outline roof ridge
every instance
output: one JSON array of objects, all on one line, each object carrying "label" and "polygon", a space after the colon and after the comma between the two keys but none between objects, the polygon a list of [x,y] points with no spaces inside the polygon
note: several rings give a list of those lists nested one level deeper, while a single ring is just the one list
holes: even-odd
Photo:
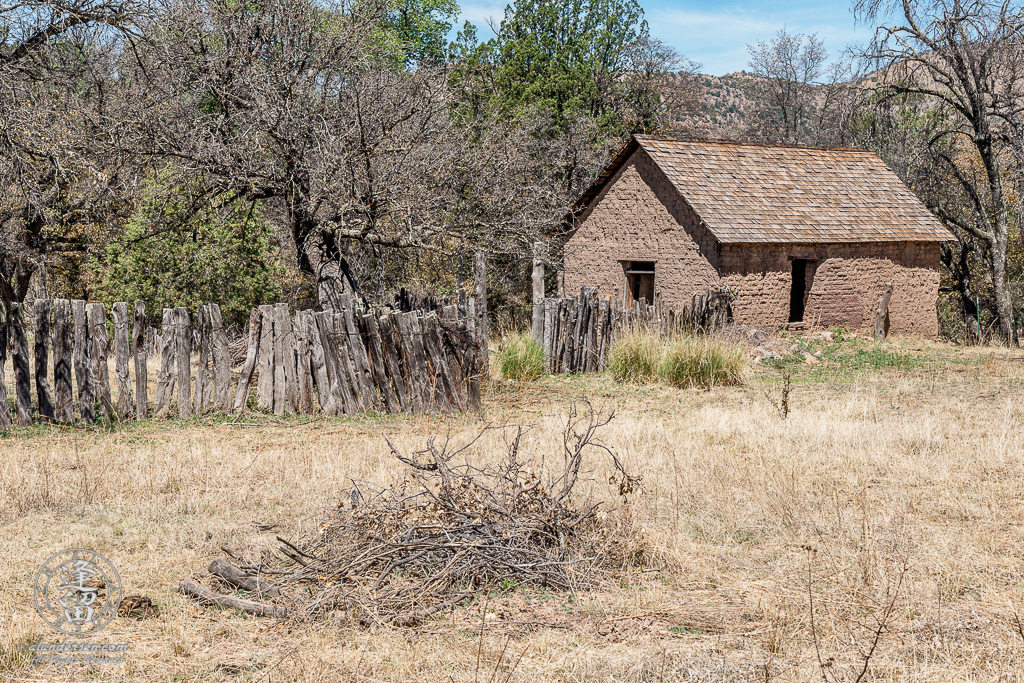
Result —
[{"label": "roof ridge", "polygon": [[639,143],[648,140],[670,142],[708,143],[755,147],[786,149],[799,149],[819,151],[854,152],[869,154],[875,154],[872,150],[862,148],[837,146],[829,147],[800,144],[766,142],[754,141],[744,141],[722,138],[691,136],[682,136],[678,137],[653,135],[632,135]]}]

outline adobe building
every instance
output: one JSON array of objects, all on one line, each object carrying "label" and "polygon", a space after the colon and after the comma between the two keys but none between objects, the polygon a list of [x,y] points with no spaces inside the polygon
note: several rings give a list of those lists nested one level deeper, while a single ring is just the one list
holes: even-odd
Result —
[{"label": "adobe building", "polygon": [[935,338],[938,331],[936,305],[939,283],[940,243],[954,238],[874,152],[851,149],[768,145],[716,140],[678,140],[635,135],[574,208],[575,222],[564,249],[564,283],[569,293],[584,285],[597,287],[600,294],[651,302],[657,287],[665,306],[681,307],[712,287],[728,287],[735,292],[734,320],[771,332],[787,327],[844,325],[855,330],[871,328],[885,282],[895,285],[889,306],[890,332]]}]

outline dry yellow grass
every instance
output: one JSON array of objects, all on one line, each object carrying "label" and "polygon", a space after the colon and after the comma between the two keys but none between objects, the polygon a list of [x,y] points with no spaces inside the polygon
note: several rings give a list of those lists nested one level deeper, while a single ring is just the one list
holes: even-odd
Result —
[{"label": "dry yellow grass", "polygon": [[[312,533],[354,480],[380,485],[403,476],[380,437],[386,432],[402,450],[419,447],[430,434],[470,435],[482,424],[476,417],[290,421],[255,425],[149,423],[105,432],[43,428],[13,431],[0,441],[0,677],[9,680],[240,681],[570,681],[615,680],[724,681],[769,680],[856,680],[877,628],[875,620],[889,608],[885,629],[862,681],[1012,681],[1024,672],[1024,637],[1014,615],[1024,611],[1021,582],[1024,534],[1024,367],[1022,354],[1003,350],[967,350],[902,341],[902,350],[929,361],[914,369],[809,375],[794,384],[789,418],[783,421],[762,393],[776,381],[773,370],[758,370],[748,386],[703,391],[617,385],[606,376],[546,378],[531,386],[492,384],[487,399],[487,420],[531,423],[526,452],[557,454],[567,407],[581,392],[619,414],[602,435],[629,468],[644,474],[644,489],[632,502],[652,551],[648,563],[601,590],[568,597],[527,589],[491,597],[482,639],[479,626],[484,604],[439,617],[417,630],[382,628],[363,630],[332,621],[293,628],[196,605],[174,592],[178,583],[230,549],[273,547],[275,534],[299,539]],[[32,608],[31,585],[37,566],[56,550],[74,546],[92,547],[115,562],[128,592],[152,596],[164,612],[154,619],[116,619],[96,640],[131,643],[125,663],[93,671],[28,664],[17,652],[18,644],[53,636]],[[474,448],[473,458],[492,458],[502,447],[495,433]],[[591,476],[590,493],[613,499],[600,466]]]}]

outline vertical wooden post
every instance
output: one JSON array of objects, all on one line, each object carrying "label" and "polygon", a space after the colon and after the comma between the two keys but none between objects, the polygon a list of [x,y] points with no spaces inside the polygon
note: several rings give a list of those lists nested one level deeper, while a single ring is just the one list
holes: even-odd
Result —
[{"label": "vertical wooden post", "polygon": [[489,374],[489,325],[487,307],[486,256],[482,250],[476,252],[475,259],[476,293],[476,339],[478,347],[478,373],[481,381],[485,381]]},{"label": "vertical wooden post", "polygon": [[545,289],[544,285],[545,269],[542,258],[543,246],[541,242],[535,242],[534,249],[532,279],[532,335],[535,342],[539,345],[543,344],[544,336],[544,299]]},{"label": "vertical wooden post", "polygon": [[188,308],[178,306],[175,310],[176,325],[175,362],[177,373],[178,399],[178,411],[180,419],[189,419],[192,415],[192,395],[191,370],[192,332]]},{"label": "vertical wooden post", "polygon": [[324,413],[328,415],[338,415],[340,410],[331,391],[331,384],[325,352],[320,331],[316,321],[315,313],[308,311],[304,317],[304,323],[306,327],[306,337],[310,350],[310,361],[319,403]]},{"label": "vertical wooden post", "polygon": [[208,305],[198,305],[195,327],[198,333],[198,362],[194,388],[193,411],[195,415],[201,415],[208,410],[210,403],[210,334],[211,328],[208,312]]},{"label": "vertical wooden post", "polygon": [[882,295],[876,313],[874,335],[876,341],[880,339],[884,340],[887,336],[889,328],[888,315],[888,309],[893,289],[893,283],[886,283],[883,288]]},{"label": "vertical wooden post", "polygon": [[111,418],[115,412],[111,397],[108,361],[108,337],[106,329],[105,308],[102,303],[92,303],[87,305],[87,316],[92,355],[91,364],[93,368],[96,394],[99,404],[101,416],[107,419]]},{"label": "vertical wooden post", "polygon": [[134,321],[132,333],[132,352],[135,363],[135,398],[136,402],[135,411],[136,420],[142,421],[148,417],[148,381],[147,358],[145,346],[145,305],[143,301],[137,300],[134,305]]},{"label": "vertical wooden post", "polygon": [[24,306],[23,302],[12,302],[10,313],[10,340],[14,370],[16,398],[16,411],[18,423],[24,426],[32,425],[31,396],[31,383],[30,360],[25,329]]},{"label": "vertical wooden post", "polygon": [[404,412],[408,413],[412,411],[413,407],[409,381],[400,361],[401,344],[397,342],[393,319],[397,316],[389,315],[381,315],[378,321],[378,325],[388,372],[392,380],[397,397]]},{"label": "vertical wooden post", "polygon": [[308,337],[308,325],[306,319],[309,311],[296,310],[293,326],[295,338],[295,347],[297,351],[296,361],[298,396],[298,412],[306,414],[313,414],[315,410],[313,400],[313,378],[311,370],[312,352]]},{"label": "vertical wooden post", "polygon": [[86,312],[86,302],[82,300],[73,300],[71,304],[74,322],[74,371],[78,394],[79,411],[80,419],[87,424],[95,423],[95,387],[93,373],[89,360],[90,356],[89,347],[90,342],[89,327]]},{"label": "vertical wooden post", "polygon": [[234,406],[235,412],[241,412],[247,407],[253,374],[256,368],[259,346],[261,337],[262,313],[260,309],[252,309],[250,316],[246,357],[239,377]]},{"label": "vertical wooden post", "polygon": [[[282,383],[283,401],[282,409],[284,413],[293,414],[298,413],[299,398],[298,389],[297,359],[296,355],[297,347],[296,343],[297,339],[295,334],[290,311],[287,303],[280,303],[275,306],[276,319],[275,324],[275,335],[280,338]],[[275,385],[275,397],[277,393]]]},{"label": "vertical wooden post", "polygon": [[272,362],[273,381],[272,406],[273,413],[280,416],[286,412],[286,393],[287,389],[286,378],[285,346],[290,330],[288,310],[287,304],[278,304],[273,307],[273,326],[274,332]]},{"label": "vertical wooden post", "polygon": [[170,410],[170,403],[175,384],[174,366],[176,353],[177,339],[177,320],[175,309],[165,308],[162,313],[161,346],[161,362],[156,390],[154,415],[159,418],[167,417]]},{"label": "vertical wooden post", "polygon": [[274,382],[274,341],[274,306],[265,304],[259,307],[262,322],[257,360],[257,370],[258,374],[257,387],[257,407],[262,410],[273,410]]},{"label": "vertical wooden post", "polygon": [[228,340],[223,323],[222,314],[218,304],[214,303],[208,305],[208,314],[211,327],[210,331],[212,344],[213,382],[213,389],[214,407],[217,411],[226,412],[231,408],[230,386],[231,382],[231,358]]},{"label": "vertical wooden post", "polygon": [[553,314],[554,302],[550,299],[545,299],[543,308],[544,322],[542,342],[542,346],[546,365],[550,371],[551,348],[552,344],[553,322]]},{"label": "vertical wooden post", "polygon": [[118,395],[116,405],[117,416],[122,419],[131,416],[133,409],[133,400],[130,373],[131,345],[129,325],[133,317],[128,302],[115,302],[112,308],[114,327],[115,373]]},{"label": "vertical wooden post", "polygon": [[73,331],[70,303],[67,299],[55,299],[53,309],[53,321],[52,340],[54,360],[54,395],[56,420],[70,424],[75,418],[72,377]]},{"label": "vertical wooden post", "polygon": [[8,344],[8,333],[9,327],[10,311],[3,301],[0,301],[0,427],[5,429],[11,426],[11,419],[8,394],[5,379],[5,366]]},{"label": "vertical wooden post", "polygon": [[38,406],[40,417],[44,420],[53,420],[55,416],[54,409],[48,377],[49,346],[51,342],[50,337],[50,305],[48,299],[37,299],[33,311],[34,348],[35,356],[35,375]]},{"label": "vertical wooden post", "polygon": [[385,369],[386,365],[384,346],[377,321],[376,314],[371,311],[361,316],[362,326],[366,334],[368,356],[373,377],[378,390],[388,412],[393,413],[401,412],[402,406]]}]

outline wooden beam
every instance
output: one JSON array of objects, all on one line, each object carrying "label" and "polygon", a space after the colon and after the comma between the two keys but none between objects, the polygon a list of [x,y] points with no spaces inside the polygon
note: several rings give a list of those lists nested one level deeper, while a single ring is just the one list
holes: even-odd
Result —
[{"label": "wooden beam", "polygon": [[132,312],[127,302],[115,302],[112,308],[114,329],[115,375],[118,393],[115,409],[119,419],[124,419],[130,417],[133,411],[133,400],[130,376],[131,352],[131,344],[129,326],[133,317]]},{"label": "wooden beam", "polygon": [[78,395],[79,414],[82,422],[89,424],[95,422],[95,395],[93,370],[90,366],[89,335],[89,327],[86,312],[86,302],[82,300],[72,300],[71,305],[74,323],[74,372]]},{"label": "wooden beam", "polygon": [[49,347],[51,343],[50,324],[50,302],[46,299],[37,299],[33,311],[34,350],[35,354],[35,375],[39,415],[43,419],[49,421],[54,419],[55,414],[48,377]]},{"label": "wooden beam", "polygon": [[883,288],[881,298],[876,311],[874,335],[876,340],[885,339],[887,336],[889,328],[889,315],[888,310],[893,288],[893,283],[886,283]]},{"label": "wooden beam", "polygon": [[58,421],[68,424],[73,423],[75,416],[73,390],[73,327],[70,303],[67,299],[56,299],[53,303],[53,318],[52,341],[53,351],[55,416]]},{"label": "wooden beam", "polygon": [[135,412],[136,420],[142,421],[148,417],[148,358],[145,345],[145,336],[146,322],[145,303],[141,300],[136,300],[134,304],[134,317],[132,333],[132,353],[134,357],[135,373]]}]

